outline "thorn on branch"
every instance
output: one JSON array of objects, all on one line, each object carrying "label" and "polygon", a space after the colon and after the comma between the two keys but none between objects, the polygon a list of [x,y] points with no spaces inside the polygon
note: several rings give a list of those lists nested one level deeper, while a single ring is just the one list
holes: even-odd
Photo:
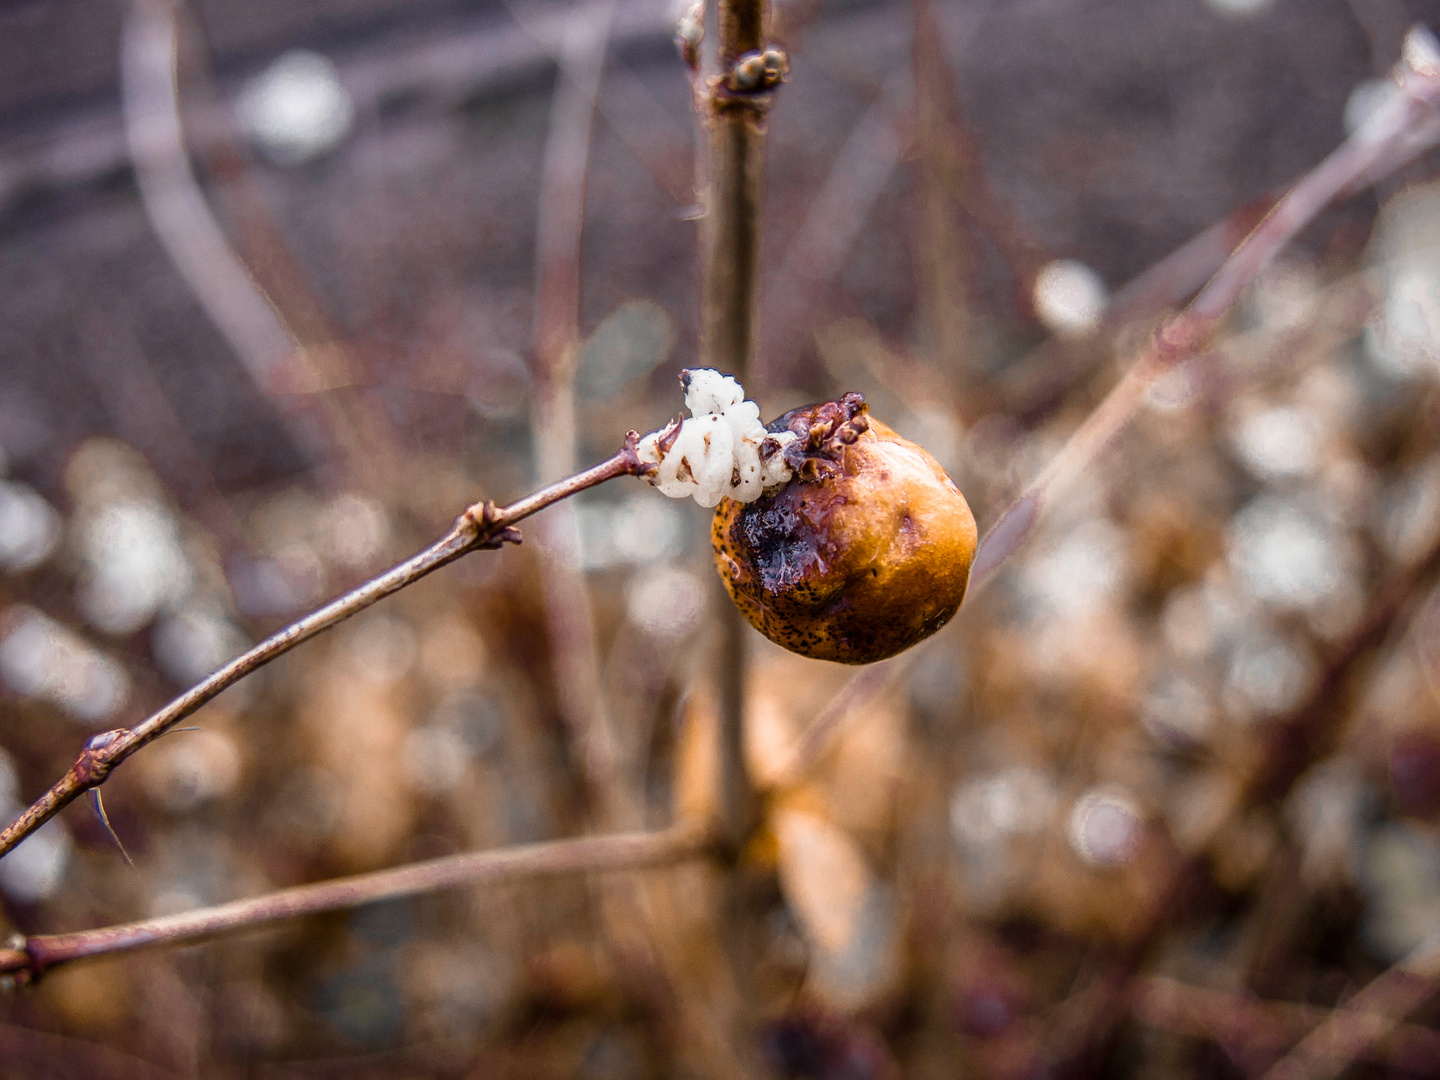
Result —
[{"label": "thorn on branch", "polygon": [[106,832],[118,848],[124,859],[131,869],[139,872],[127,850],[115,831],[106,812],[100,788],[98,786],[90,789],[89,794],[93,813]]},{"label": "thorn on branch", "polygon": [[38,980],[41,969],[30,951],[28,939],[20,934],[11,934],[0,947],[0,991],[8,992],[24,986],[31,985]]}]

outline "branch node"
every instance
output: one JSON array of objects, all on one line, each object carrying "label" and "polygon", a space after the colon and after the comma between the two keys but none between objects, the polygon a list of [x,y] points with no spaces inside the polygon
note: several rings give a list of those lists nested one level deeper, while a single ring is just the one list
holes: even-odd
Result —
[{"label": "branch node", "polygon": [[[657,464],[642,460],[637,449],[641,438],[639,431],[629,430],[626,435],[619,454],[622,463],[623,473],[639,477],[653,476],[658,468]],[[678,432],[679,421],[671,421],[670,425],[665,429],[668,435],[671,426]]]},{"label": "branch node", "polygon": [[507,543],[520,544],[522,540],[521,532],[513,526],[505,525],[499,509],[493,501],[485,500],[466,509],[457,520],[456,527],[473,535],[469,545],[471,550],[498,550]]},{"label": "branch node", "polygon": [[1167,321],[1156,331],[1155,342],[1157,351],[1166,361],[1172,362],[1196,350],[1203,342],[1208,328],[1204,321],[1196,318],[1188,313],[1182,313]]},{"label": "branch node", "polygon": [[0,947],[0,992],[10,992],[38,981],[43,969],[39,960],[31,948],[30,939],[17,933],[8,936]]},{"label": "branch node", "polygon": [[88,740],[72,767],[71,771],[81,790],[98,787],[106,778],[125,739],[131,734],[128,729],[120,728],[98,734]]},{"label": "branch node", "polygon": [[711,88],[711,106],[716,112],[731,109],[748,109],[757,115],[763,115],[773,105],[776,91],[788,76],[788,57],[783,49],[773,45],[760,50],[756,50],[740,55],[721,76],[713,81]]}]

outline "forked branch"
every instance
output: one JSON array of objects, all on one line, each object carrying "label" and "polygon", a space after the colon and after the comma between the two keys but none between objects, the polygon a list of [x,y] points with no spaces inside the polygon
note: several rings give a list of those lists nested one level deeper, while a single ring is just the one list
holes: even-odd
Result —
[{"label": "forked branch", "polygon": [[506,543],[520,543],[521,537],[515,527],[520,521],[564,499],[620,476],[641,476],[654,467],[641,462],[636,452],[639,433],[630,432],[621,450],[603,462],[544,487],[502,508],[487,500],[465,509],[446,536],[417,554],[276,633],[234,659],[132,729],[120,729],[91,739],[67,773],[10,825],[0,831],[0,857],[5,854],[85,791],[99,786],[114,767],[244,677],[297,646],[468,553],[480,549],[498,549]]}]

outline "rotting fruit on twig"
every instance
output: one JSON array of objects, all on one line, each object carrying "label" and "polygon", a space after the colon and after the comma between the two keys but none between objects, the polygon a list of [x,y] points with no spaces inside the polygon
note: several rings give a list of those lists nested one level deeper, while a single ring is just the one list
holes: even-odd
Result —
[{"label": "rotting fruit on twig", "polygon": [[961,492],[930,453],[869,416],[862,396],[851,393],[839,400],[790,410],[767,427],[771,432],[792,431],[800,437],[781,450],[795,471],[789,482],[748,505],[726,498],[715,513],[711,532],[717,567],[732,598],[751,624],[776,643],[808,657],[852,664],[870,663],[895,655],[934,633],[950,620],[963,600],[978,539],[974,518]]},{"label": "rotting fruit on twig", "polygon": [[650,481],[672,498],[692,495],[703,505],[718,505],[711,530],[716,566],[734,602],[751,624],[777,644],[808,657],[852,664],[870,663],[892,656],[928,637],[950,621],[964,597],[978,537],[974,518],[961,492],[929,453],[871,417],[860,394],[796,409],[762,427],[755,402],[745,401],[739,383],[716,372],[701,369],[681,375],[693,417],[640,440],[640,456],[658,465]]}]

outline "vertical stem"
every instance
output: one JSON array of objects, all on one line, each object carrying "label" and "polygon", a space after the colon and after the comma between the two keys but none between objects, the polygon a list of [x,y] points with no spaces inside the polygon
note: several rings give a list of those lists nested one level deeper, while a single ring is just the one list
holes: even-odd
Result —
[{"label": "vertical stem", "polygon": [[720,721],[718,755],[719,826],[724,843],[733,850],[739,850],[758,822],[759,812],[757,797],[746,767],[744,755],[744,724],[747,623],[721,588],[720,592],[725,612],[720,625],[721,641],[718,659],[720,671],[719,688]]},{"label": "vertical stem", "polygon": [[762,48],[769,13],[766,0],[721,0],[717,9],[719,37],[719,58],[722,71],[729,69],[739,57],[746,53]]},{"label": "vertical stem", "polygon": [[705,365],[734,374],[748,387],[755,374],[750,367],[754,336],[754,315],[759,247],[759,221],[763,184],[763,131],[752,109],[730,108],[713,115],[710,136],[711,174],[706,234],[701,347]]},{"label": "vertical stem", "polygon": [[[756,374],[751,361],[755,336],[754,318],[759,260],[759,226],[763,187],[764,135],[762,111],[754,101],[725,98],[717,84],[707,96],[710,176],[704,236],[701,351],[702,365],[733,373],[753,391]],[[720,826],[724,840],[738,848],[751,832],[758,817],[755,793],[745,766],[743,751],[743,718],[745,690],[745,621],[727,599],[722,627],[719,682],[721,715],[719,756]],[[718,6],[719,60],[722,82],[739,57],[762,48],[767,10],[766,0],[721,0]]]},{"label": "vertical stem", "polygon": [[[544,482],[572,471],[576,453],[576,409],[574,379],[579,349],[580,263],[586,183],[594,117],[615,6],[612,0],[577,8],[561,46],[539,194],[536,255],[535,371],[532,422],[537,470]],[[573,506],[559,506],[537,522],[543,567],[542,588],[558,702],[596,818],[610,823],[621,818],[615,785],[613,741],[601,688],[592,607],[580,560],[579,529]]]}]

